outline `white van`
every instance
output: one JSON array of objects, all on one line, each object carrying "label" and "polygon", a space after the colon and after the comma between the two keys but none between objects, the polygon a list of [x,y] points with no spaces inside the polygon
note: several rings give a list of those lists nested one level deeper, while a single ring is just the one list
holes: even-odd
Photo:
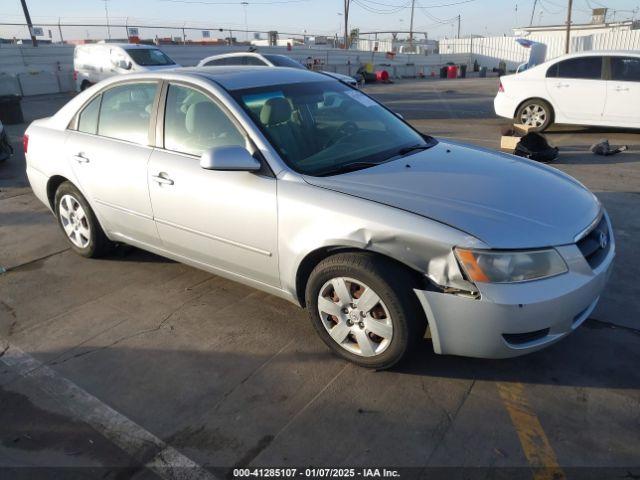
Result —
[{"label": "white van", "polygon": [[144,72],[162,69],[181,67],[156,46],[119,43],[102,43],[79,45],[74,48],[74,78],[77,91],[81,91],[103,79],[116,75],[137,72]]}]

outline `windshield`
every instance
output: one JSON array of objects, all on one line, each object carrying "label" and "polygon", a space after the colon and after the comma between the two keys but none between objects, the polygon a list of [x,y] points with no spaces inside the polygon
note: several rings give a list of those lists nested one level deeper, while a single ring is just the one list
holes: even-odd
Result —
[{"label": "windshield", "polygon": [[337,174],[361,168],[366,168],[431,145],[435,143],[432,139],[428,142],[425,138],[406,124],[395,115],[364,94],[335,81],[316,82],[269,86],[230,92],[240,105],[246,110],[289,166],[299,173],[317,176]]},{"label": "windshield", "polygon": [[295,60],[290,58],[283,55],[274,55],[268,54],[263,56],[276,66],[281,67],[288,67],[300,69],[307,69],[302,64]]},{"label": "windshield", "polygon": [[176,63],[168,57],[165,53],[158,49],[124,49],[127,53],[138,66],[156,66],[173,65]]}]

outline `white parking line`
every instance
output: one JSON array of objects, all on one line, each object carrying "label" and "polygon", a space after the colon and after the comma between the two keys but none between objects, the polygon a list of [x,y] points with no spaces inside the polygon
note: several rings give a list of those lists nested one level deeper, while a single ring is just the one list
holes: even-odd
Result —
[{"label": "white parking line", "polygon": [[[2,362],[22,376],[33,380],[38,388],[58,401],[75,417],[85,422],[132,457],[146,462],[144,466],[165,479],[206,480],[217,480],[215,476],[142,427],[102,402],[97,398],[14,345],[10,345],[0,358]],[[154,455],[151,460],[138,458],[144,451]]]}]

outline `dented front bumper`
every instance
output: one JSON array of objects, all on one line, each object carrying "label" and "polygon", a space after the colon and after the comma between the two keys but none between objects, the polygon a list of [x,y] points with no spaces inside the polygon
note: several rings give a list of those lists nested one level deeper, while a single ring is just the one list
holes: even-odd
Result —
[{"label": "dented front bumper", "polygon": [[428,320],[435,353],[485,358],[504,358],[518,356],[541,349],[563,338],[581,325],[589,316],[597,304],[611,271],[616,248],[612,243],[606,256],[598,266],[592,269],[574,244],[557,248],[567,263],[569,272],[552,278],[513,284],[477,284],[481,296],[477,299],[453,294],[422,290],[415,291],[423,307]]}]

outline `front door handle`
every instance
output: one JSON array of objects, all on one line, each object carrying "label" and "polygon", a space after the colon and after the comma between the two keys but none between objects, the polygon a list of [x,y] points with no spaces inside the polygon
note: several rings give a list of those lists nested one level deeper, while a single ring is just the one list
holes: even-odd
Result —
[{"label": "front door handle", "polygon": [[616,92],[627,91],[629,91],[629,88],[627,87],[623,87],[625,88],[618,86],[615,89]]},{"label": "front door handle", "polygon": [[161,172],[156,175],[152,175],[152,179],[157,183],[160,185],[173,185],[174,181],[170,178],[168,177],[166,173],[162,172]]},{"label": "front door handle", "polygon": [[84,155],[85,154],[81,152],[71,157],[78,163],[89,163],[90,160]]},{"label": "front door handle", "polygon": [[565,83],[557,83],[556,86],[558,88],[564,88],[569,87],[569,84]]}]

